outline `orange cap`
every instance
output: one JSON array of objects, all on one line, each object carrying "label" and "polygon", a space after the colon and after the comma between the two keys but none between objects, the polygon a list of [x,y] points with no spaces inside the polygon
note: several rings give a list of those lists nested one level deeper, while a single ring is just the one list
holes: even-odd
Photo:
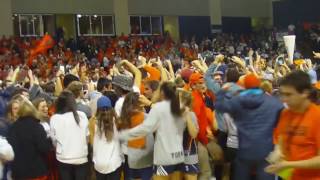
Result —
[{"label": "orange cap", "polygon": [[145,79],[150,80],[154,80],[159,81],[161,78],[161,73],[158,69],[151,66],[144,66],[144,68],[150,75],[151,76]]},{"label": "orange cap", "polygon": [[189,78],[189,84],[192,85],[196,83],[204,82],[203,76],[199,73],[192,73],[190,77]]},{"label": "orange cap", "polygon": [[246,89],[248,89],[259,88],[261,83],[260,79],[256,76],[253,74],[249,74],[245,76],[244,81],[244,85]]}]

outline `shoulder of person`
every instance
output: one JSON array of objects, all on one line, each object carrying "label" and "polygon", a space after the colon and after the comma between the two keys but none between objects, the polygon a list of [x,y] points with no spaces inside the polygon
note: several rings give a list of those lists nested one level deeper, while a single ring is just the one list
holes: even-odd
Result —
[{"label": "shoulder of person", "polygon": [[280,113],[280,119],[289,117],[291,113],[292,115],[292,112],[287,108],[283,108]]},{"label": "shoulder of person", "polygon": [[90,120],[88,121],[92,122],[96,122],[97,119],[95,115],[94,115],[88,119]]},{"label": "shoulder of person", "polygon": [[311,112],[309,113],[313,113],[312,114],[315,118],[320,120],[320,106],[313,103],[311,105]]},{"label": "shoulder of person", "polygon": [[266,94],[267,97],[266,98],[272,99],[277,106],[276,107],[276,108],[283,109],[284,109],[284,106],[283,101],[282,103],[280,99],[273,96],[270,96]]},{"label": "shoulder of person", "polygon": [[53,114],[50,118],[50,125],[51,123],[51,122],[56,121],[54,120],[60,119],[61,115],[62,114]]},{"label": "shoulder of person", "polygon": [[87,120],[87,117],[85,113],[86,112],[81,111],[77,111],[78,114],[80,118],[86,118]]},{"label": "shoulder of person", "polygon": [[7,143],[8,143],[6,138],[5,137],[0,135],[0,144]]},{"label": "shoulder of person", "polygon": [[157,102],[152,105],[152,109],[156,109],[157,107],[160,108],[158,107],[163,107],[167,106],[168,102],[169,101],[159,101],[161,102]]},{"label": "shoulder of person", "polygon": [[190,111],[189,114],[191,117],[194,123],[199,123],[197,121],[197,117],[195,113],[196,112]]},{"label": "shoulder of person", "polygon": [[191,110],[187,112],[189,116],[190,115],[192,117],[196,117],[196,115],[194,111]]},{"label": "shoulder of person", "polygon": [[139,93],[140,95],[140,88],[134,85],[132,88],[133,88],[133,92]]}]

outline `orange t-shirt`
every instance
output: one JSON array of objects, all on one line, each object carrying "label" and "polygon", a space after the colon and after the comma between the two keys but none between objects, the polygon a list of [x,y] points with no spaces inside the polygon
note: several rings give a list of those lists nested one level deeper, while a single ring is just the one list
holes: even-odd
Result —
[{"label": "orange t-shirt", "polygon": [[[274,140],[277,145],[280,137],[282,142],[282,150],[285,156],[287,161],[294,161],[307,160],[317,156],[320,151],[320,133],[319,129],[320,125],[320,109],[316,104],[311,104],[308,109],[305,113],[296,113],[286,109],[282,111],[279,122],[274,134]],[[295,169],[293,173],[292,180],[320,180],[320,169]]]},{"label": "orange t-shirt", "polygon": [[[134,148],[136,149],[140,149],[145,148],[146,140],[146,138],[144,137],[142,138],[140,138],[128,141],[128,147]],[[143,123],[144,119],[144,113],[142,112],[138,112],[140,113],[136,113],[136,114],[131,116],[131,127],[129,128],[133,128]]]}]

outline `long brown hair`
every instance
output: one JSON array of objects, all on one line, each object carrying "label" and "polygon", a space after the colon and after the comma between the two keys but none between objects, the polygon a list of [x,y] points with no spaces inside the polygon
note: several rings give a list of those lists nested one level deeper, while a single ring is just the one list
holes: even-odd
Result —
[{"label": "long brown hair", "polygon": [[176,116],[180,117],[182,114],[182,110],[180,108],[180,101],[176,86],[173,82],[164,82],[161,86],[160,90],[162,91],[164,96],[165,96],[165,99],[170,100],[170,104],[171,112],[174,116]]},{"label": "long brown hair", "polygon": [[79,125],[80,118],[77,112],[77,107],[76,103],[75,98],[72,92],[67,90],[62,91],[56,102],[56,113],[59,114],[63,114],[68,112],[72,112],[74,116],[74,118],[77,124]]},{"label": "long brown hair", "polygon": [[98,131],[97,131],[100,137],[104,134],[108,142],[112,140],[114,133],[114,121],[118,120],[117,119],[117,117],[116,113],[113,108],[98,108],[97,111],[96,115]]},{"label": "long brown hair", "polygon": [[135,113],[139,112],[139,94],[135,92],[131,92],[126,95],[122,108],[120,118],[120,122],[119,124],[121,128],[130,128],[131,124],[131,118]]}]

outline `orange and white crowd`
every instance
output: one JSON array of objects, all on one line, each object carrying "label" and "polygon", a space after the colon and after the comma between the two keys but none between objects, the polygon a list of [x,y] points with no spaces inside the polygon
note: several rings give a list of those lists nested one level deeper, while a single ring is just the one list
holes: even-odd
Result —
[{"label": "orange and white crowd", "polygon": [[5,179],[50,180],[48,179],[77,180],[95,179],[100,180],[136,179],[149,180],[210,180],[214,178],[218,180],[272,180],[276,178],[299,180],[320,180],[320,132],[319,81],[320,73],[317,63],[320,53],[314,52],[311,59],[303,58],[303,52],[297,49],[292,62],[287,57],[283,43],[275,38],[271,30],[260,34],[253,35],[219,34],[212,38],[184,40],[176,43],[169,35],[144,37],[138,36],[102,37],[80,37],[76,40],[53,39],[49,34],[42,38],[0,38],[0,77],[1,81],[0,102],[0,175]]}]

